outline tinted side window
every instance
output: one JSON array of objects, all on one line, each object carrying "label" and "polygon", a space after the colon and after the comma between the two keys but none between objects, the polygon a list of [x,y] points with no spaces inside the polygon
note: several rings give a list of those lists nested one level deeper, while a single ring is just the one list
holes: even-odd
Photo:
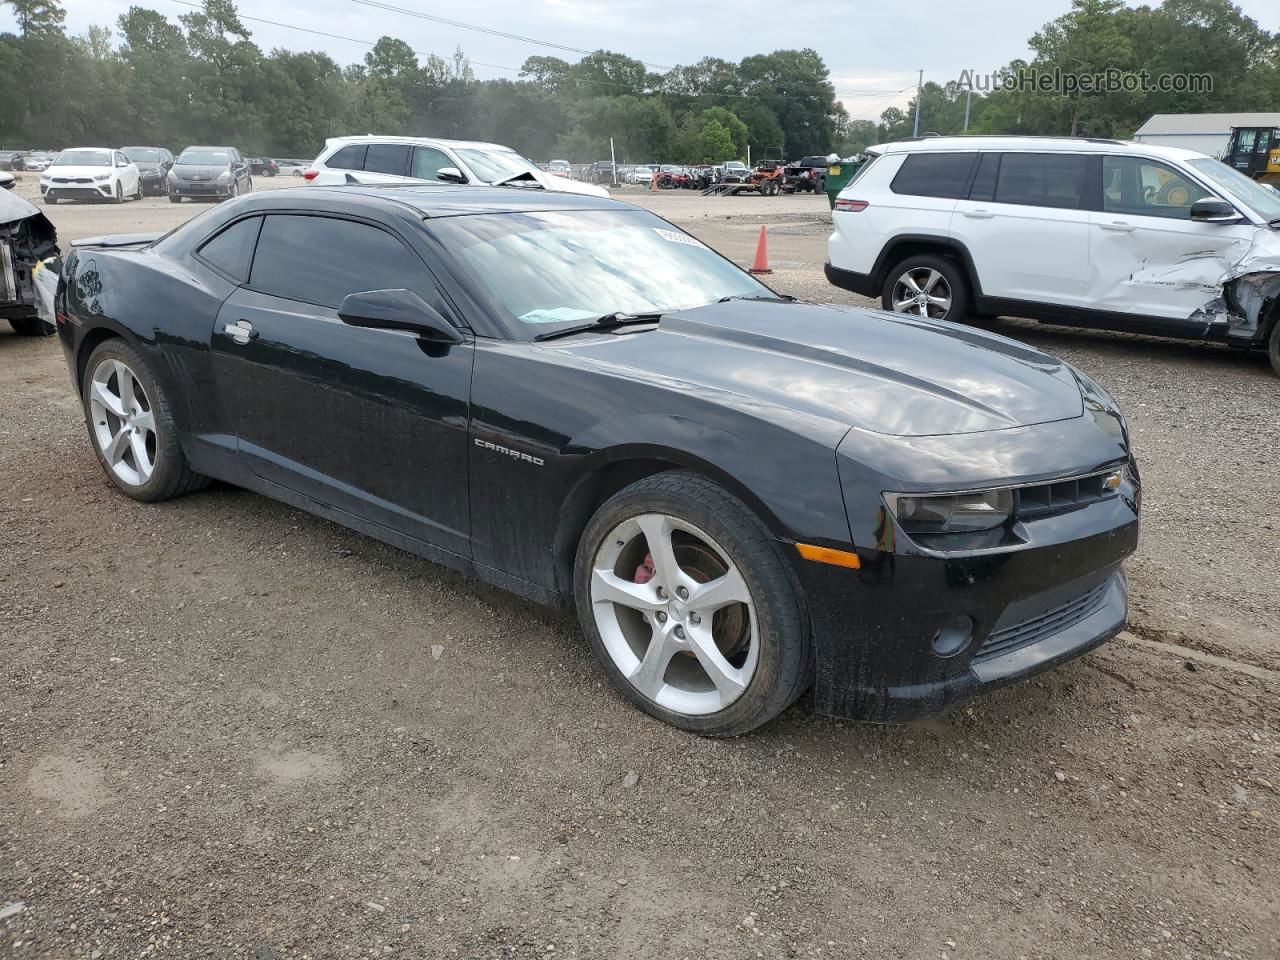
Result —
[{"label": "tinted side window", "polygon": [[325,162],[326,167],[337,169],[363,170],[365,162],[366,144],[353,144],[342,148],[338,151]]},{"label": "tinted side window", "polygon": [[317,216],[267,215],[252,268],[251,287],[267,294],[336,308],[347,294],[370,290],[400,288],[412,289],[431,302],[435,300],[435,287],[422,261],[392,235],[368,224]]},{"label": "tinted side window", "polygon": [[204,243],[198,250],[199,257],[239,283],[248,280],[250,266],[262,219],[261,217],[251,217],[234,223]]},{"label": "tinted side window", "polygon": [[1082,209],[1088,159],[1085,155],[1061,154],[1005,153],[1001,160],[994,202],[1055,208]]},{"label": "tinted side window", "polygon": [[941,152],[937,153],[910,153],[891,183],[892,191],[899,194],[947,198],[959,198],[964,196],[970,172],[977,154],[970,152]]},{"label": "tinted side window", "polygon": [[406,174],[410,147],[405,144],[369,144],[364,163],[364,171],[402,176]]}]

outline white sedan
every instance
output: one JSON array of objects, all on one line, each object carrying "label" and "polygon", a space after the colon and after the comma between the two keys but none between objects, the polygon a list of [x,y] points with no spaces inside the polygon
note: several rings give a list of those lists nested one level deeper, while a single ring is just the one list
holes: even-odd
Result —
[{"label": "white sedan", "polygon": [[63,199],[95,199],[121,203],[127,198],[142,199],[142,179],[138,168],[121,151],[104,148],[72,148],[62,152],[40,176],[40,193],[47,203],[54,204]]}]

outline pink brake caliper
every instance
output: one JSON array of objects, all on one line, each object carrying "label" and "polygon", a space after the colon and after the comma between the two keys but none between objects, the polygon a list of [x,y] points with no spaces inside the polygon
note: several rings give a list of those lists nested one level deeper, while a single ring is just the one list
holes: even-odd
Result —
[{"label": "pink brake caliper", "polygon": [[640,584],[644,584],[650,581],[655,574],[655,570],[651,554],[646,554],[642,564],[637,567],[634,577],[634,582]]}]

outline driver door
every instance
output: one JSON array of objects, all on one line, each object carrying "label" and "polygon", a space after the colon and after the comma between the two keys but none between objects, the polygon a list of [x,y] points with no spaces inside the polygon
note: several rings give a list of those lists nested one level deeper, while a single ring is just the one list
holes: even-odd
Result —
[{"label": "driver door", "polygon": [[445,347],[427,344],[408,331],[363,328],[344,324],[336,309],[346,294],[376,289],[403,288],[412,290],[447,316],[456,318],[419,253],[388,228],[365,221],[325,215],[267,214],[262,220],[249,277],[223,304],[212,335],[212,356],[220,394],[230,399],[239,455],[256,476],[316,501],[458,555],[471,556],[467,482],[469,397],[473,352],[472,341]]}]

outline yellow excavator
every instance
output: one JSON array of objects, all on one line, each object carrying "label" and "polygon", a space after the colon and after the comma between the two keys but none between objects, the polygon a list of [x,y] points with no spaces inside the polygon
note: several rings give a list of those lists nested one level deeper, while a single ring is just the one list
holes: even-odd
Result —
[{"label": "yellow excavator", "polygon": [[1280,126],[1274,127],[1233,127],[1227,147],[1221,158],[1223,162],[1256,180],[1280,188]]}]

